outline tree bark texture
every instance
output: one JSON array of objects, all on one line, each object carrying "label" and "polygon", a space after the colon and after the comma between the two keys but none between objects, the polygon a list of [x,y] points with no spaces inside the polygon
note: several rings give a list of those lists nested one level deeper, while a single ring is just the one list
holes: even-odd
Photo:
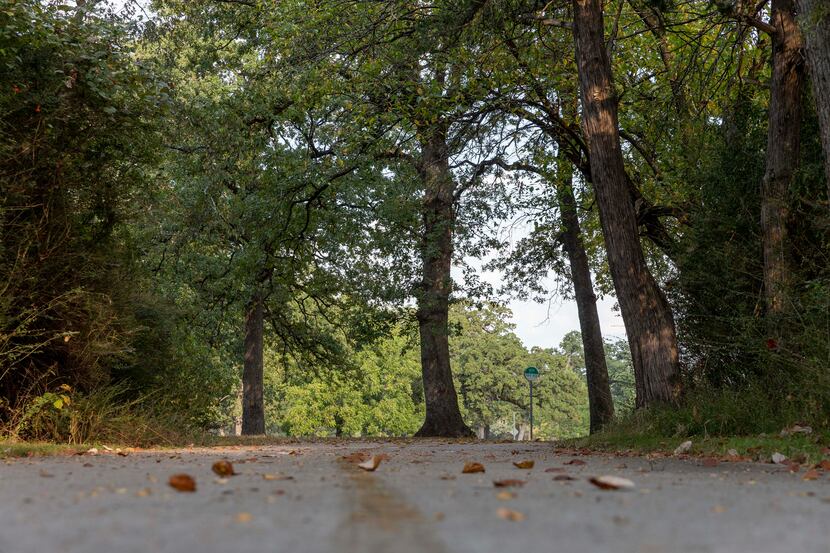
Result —
[{"label": "tree bark texture", "polygon": [[457,437],[474,435],[462,419],[451,372],[448,335],[449,298],[452,289],[451,268],[453,249],[454,207],[454,183],[450,170],[445,128],[436,125],[429,127],[423,138],[420,171],[424,187],[422,208],[423,234],[421,249],[423,268],[423,282],[418,294],[417,318],[419,325],[421,360],[426,412],[425,422],[415,436],[436,436]]},{"label": "tree bark texture", "polygon": [[582,109],[583,124],[591,162],[591,171],[610,269],[630,345],[636,380],[637,407],[645,407],[658,403],[675,401],[680,393],[679,358],[674,321],[669,304],[647,267],[639,238],[635,210],[631,200],[620,144],[616,98],[614,93],[610,61],[605,46],[601,0],[574,0],[574,32]]},{"label": "tree bark texture", "polygon": [[263,311],[264,307],[262,296],[256,292],[247,309],[245,325],[243,378],[243,400],[242,435],[258,435],[265,434],[264,400],[263,379],[263,336],[264,324]]},{"label": "tree bark texture", "polygon": [[830,200],[830,3],[826,0],[797,0],[798,12],[798,22],[805,40],[806,58],[816,106],[824,155],[824,164],[828,190],[828,200]]},{"label": "tree bark texture", "polygon": [[804,83],[803,40],[795,20],[793,0],[772,0],[771,24],[777,29],[772,38],[772,75],[768,121],[768,132],[765,173],[761,185],[761,220],[764,282],[767,314],[774,316],[787,310],[790,275],[787,232],[787,222],[789,217],[788,196],[799,162],[802,92]]},{"label": "tree bark texture", "polygon": [[587,380],[590,420],[590,433],[596,432],[613,419],[614,407],[611,393],[601,330],[588,259],[581,236],[581,231],[572,184],[572,170],[566,160],[560,159],[558,166],[560,172],[557,187],[557,197],[560,208],[563,231],[564,248],[569,260],[583,346]]}]

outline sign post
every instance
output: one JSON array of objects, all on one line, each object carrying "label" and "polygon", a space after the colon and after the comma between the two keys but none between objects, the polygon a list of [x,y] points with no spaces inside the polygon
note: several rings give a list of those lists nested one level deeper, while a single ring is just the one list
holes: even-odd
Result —
[{"label": "sign post", "polygon": [[529,384],[530,392],[530,440],[533,441],[533,384],[540,376],[539,372],[537,368],[532,366],[528,367],[524,370],[524,377],[528,380]]}]

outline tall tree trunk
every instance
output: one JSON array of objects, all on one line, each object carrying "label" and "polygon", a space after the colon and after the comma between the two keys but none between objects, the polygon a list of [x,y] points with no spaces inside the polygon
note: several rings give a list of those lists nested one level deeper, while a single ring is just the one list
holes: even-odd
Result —
[{"label": "tall tree trunk", "polygon": [[422,207],[423,231],[421,250],[423,266],[423,280],[418,296],[417,316],[419,327],[422,371],[426,410],[425,422],[415,436],[437,436],[458,437],[474,435],[462,420],[451,371],[448,338],[449,326],[448,321],[449,301],[452,285],[450,274],[453,248],[454,206],[455,185],[449,169],[448,149],[446,142],[446,129],[438,125],[433,125],[427,129],[422,140],[422,151],[420,171],[424,186],[424,195]]},{"label": "tall tree trunk", "polygon": [[557,187],[557,196],[560,207],[563,230],[564,247],[569,259],[583,346],[587,380],[590,418],[590,432],[594,433],[613,419],[614,410],[599,319],[587,255],[581,237],[581,232],[572,185],[572,170],[569,163],[561,156],[558,164],[559,180]]},{"label": "tall tree trunk", "polygon": [[263,307],[263,300],[260,293],[256,292],[248,306],[245,324],[243,377],[243,402],[242,435],[259,435],[265,433],[264,403],[263,392],[263,332],[264,328]]},{"label": "tall tree trunk", "polygon": [[799,15],[799,21],[805,39],[807,65],[809,69],[819,122],[821,138],[824,155],[824,162],[828,191],[828,199],[830,199],[830,4],[825,0],[797,0]]},{"label": "tall tree trunk", "polygon": [[766,168],[761,187],[761,222],[763,253],[763,268],[767,313],[774,316],[783,313],[787,307],[790,275],[788,257],[787,222],[789,216],[788,195],[798,165],[800,144],[801,100],[804,78],[803,53],[803,41],[795,21],[793,0],[772,0],[771,24],[777,29],[772,38],[772,77],[770,95],[768,133],[766,157]]},{"label": "tall tree trunk", "polygon": [[638,407],[644,407],[657,403],[675,401],[680,393],[679,360],[674,320],[668,303],[647,267],[639,238],[635,210],[630,195],[620,144],[616,99],[613,88],[611,65],[604,45],[602,0],[573,0],[576,55],[583,112],[583,122],[591,163],[591,170],[606,247],[609,265],[626,330],[634,364]]}]

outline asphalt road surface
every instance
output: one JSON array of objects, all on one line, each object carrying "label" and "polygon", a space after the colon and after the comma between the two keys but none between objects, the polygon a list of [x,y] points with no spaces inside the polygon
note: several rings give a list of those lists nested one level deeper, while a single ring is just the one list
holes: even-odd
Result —
[{"label": "asphalt road surface", "polygon": [[[805,468],[793,474],[786,467],[761,463],[705,462],[699,459],[654,459],[605,455],[582,455],[545,444],[429,441],[401,442],[340,441],[249,447],[132,452],[124,456],[112,453],[7,460],[0,463],[0,553],[327,553],[408,553],[601,552],[628,553],[743,552],[830,553],[830,473],[822,472],[816,480],[804,480]],[[634,482],[633,490],[602,490],[589,481],[590,476],[619,476]],[[195,478],[196,492],[179,492],[168,484],[171,475],[183,473]],[[211,465],[222,458],[231,461],[238,475],[222,478],[212,472]],[[373,473],[357,467],[359,459],[376,454],[388,455]],[[479,462],[486,468],[484,473],[461,474],[466,462]],[[532,459],[536,465],[530,470],[516,468],[512,463]],[[525,484],[499,488],[493,481],[518,480]]]}]

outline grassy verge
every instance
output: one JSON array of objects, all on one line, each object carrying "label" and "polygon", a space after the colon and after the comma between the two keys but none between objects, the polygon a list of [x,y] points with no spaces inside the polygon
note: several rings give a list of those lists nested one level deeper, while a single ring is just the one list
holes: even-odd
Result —
[{"label": "grassy verge", "polygon": [[68,445],[43,442],[16,442],[0,441],[0,459],[5,458],[34,457],[60,455],[70,455],[85,451],[89,446]]},{"label": "grassy verge", "polygon": [[672,454],[681,443],[688,440],[692,442],[692,446],[687,453],[694,456],[725,458],[736,451],[738,456],[749,460],[766,462],[770,460],[773,453],[780,453],[791,459],[804,463],[814,463],[826,458],[830,458],[830,436],[823,434],[797,434],[786,436],[774,435],[736,436],[668,436],[643,433],[625,427],[615,428],[587,437],[558,442],[561,446],[605,452],[645,454],[652,453]]}]

